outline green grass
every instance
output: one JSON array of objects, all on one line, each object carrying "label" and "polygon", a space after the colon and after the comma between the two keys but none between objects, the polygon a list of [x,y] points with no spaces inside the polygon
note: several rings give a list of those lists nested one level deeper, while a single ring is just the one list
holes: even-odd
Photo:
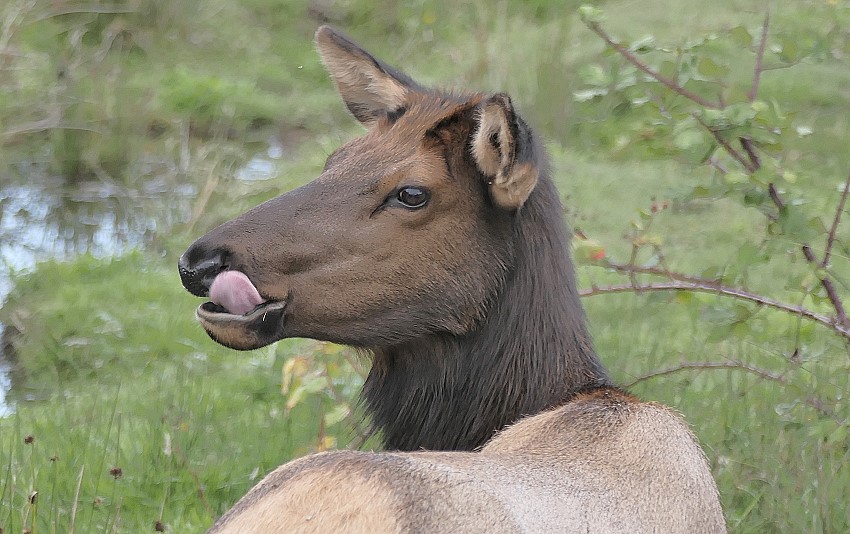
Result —
[{"label": "green grass", "polygon": [[[16,413],[0,421],[4,465],[0,479],[3,507],[0,511],[0,524],[14,532],[27,525],[36,512],[41,527],[68,531],[75,502],[77,531],[106,531],[118,520],[126,532],[161,520],[176,531],[198,531],[209,523],[263,474],[287,459],[334,443],[335,435],[351,435],[352,418],[326,430],[319,427],[323,414],[331,409],[330,403],[315,395],[287,410],[279,383],[282,362],[302,354],[322,354],[318,344],[295,339],[261,351],[235,354],[212,343],[197,326],[190,312],[198,302],[180,287],[177,275],[158,258],[153,261],[138,253],[115,260],[83,258],[73,262],[41,264],[36,274],[16,284],[14,317],[4,317],[4,322],[21,327],[15,351],[26,377],[16,395],[37,400],[18,404]],[[40,493],[39,510],[27,505],[33,487]],[[359,382],[355,376],[344,381],[349,397]],[[119,466],[123,476],[116,481],[108,471]],[[74,499],[76,483],[83,476],[78,500]],[[33,444],[25,444],[24,437],[34,436]]]},{"label": "green grass", "polygon": [[[306,15],[308,2],[261,0],[183,4],[150,1],[151,17],[127,20],[140,51],[109,55],[88,73],[104,84],[79,85],[97,103],[101,89],[123,83],[128,95],[146,95],[122,121],[143,140],[133,148],[172,162],[185,124],[192,126],[192,160],[185,179],[216,186],[191,225],[169,228],[144,250],[115,259],[80,258],[64,263],[48,262],[19,277],[0,318],[17,336],[16,412],[0,420],[0,527],[12,533],[36,523],[37,532],[92,531],[137,532],[161,520],[173,532],[200,532],[262,476],[286,460],[329,446],[344,446],[359,436],[359,415],[346,412],[359,387],[358,362],[348,351],[299,339],[251,353],[234,353],[212,343],[192,319],[197,300],[180,288],[175,259],[196,235],[257,203],[317,175],[328,152],[359,131],[333,93],[310,42],[318,21]],[[324,14],[375,53],[426,83],[509,91],[548,140],[569,220],[619,261],[628,260],[630,223],[655,200],[670,200],[670,207],[653,217],[653,229],[673,270],[700,275],[708,266],[733,274],[747,287],[779,299],[797,298],[808,273],[792,240],[778,240],[771,260],[755,264],[740,254],[765,240],[767,224],[763,215],[732,200],[687,200],[685,191],[715,180],[709,170],[617,141],[642,119],[640,112],[609,109],[602,102],[574,103],[582,66],[606,60],[599,40],[579,23],[572,6],[546,2],[476,1],[456,10],[443,0],[392,3],[382,11],[361,0]],[[688,369],[639,381],[630,388],[642,398],[665,403],[684,413],[704,447],[719,485],[728,523],[733,532],[841,532],[850,528],[849,408],[850,362],[847,345],[822,326],[711,294],[650,293],[597,295],[584,301],[599,354],[618,382],[628,384],[649,373],[688,362],[739,362],[772,375],[773,379],[740,369]],[[761,96],[795,112],[792,124],[810,126],[814,133],[785,146],[788,164],[801,172],[787,194],[807,199],[806,209],[830,223],[841,183],[850,169],[850,107],[847,56],[764,73]],[[691,38],[745,24],[755,36],[763,18],[763,2],[635,2],[620,0],[599,3],[606,11],[605,27],[626,41],[652,34],[672,47]],[[845,6],[797,1],[773,8],[775,38],[835,28],[849,42],[850,14]],[[279,135],[300,132],[285,154],[276,182],[245,184],[231,178],[235,168],[269,129]],[[747,83],[753,56],[720,42],[712,52],[732,66],[732,81]],[[589,263],[578,266],[581,287],[625,283],[624,278]],[[50,86],[43,70],[25,70],[28,103],[37,101]],[[5,148],[8,153],[34,153],[50,139],[35,134]],[[833,267],[842,281],[850,272],[842,225]],[[23,108],[0,95],[0,130]],[[38,50],[58,50],[62,46],[33,30],[26,43]],[[83,110],[98,121],[112,116],[97,106]],[[822,301],[806,296],[805,306],[827,312]],[[111,66],[121,65],[123,78],[103,78]],[[158,125],[165,129],[158,137],[143,133]],[[82,150],[91,164],[101,153]],[[812,244],[818,254],[824,246],[822,236]],[[65,22],[51,19],[55,34]]]}]

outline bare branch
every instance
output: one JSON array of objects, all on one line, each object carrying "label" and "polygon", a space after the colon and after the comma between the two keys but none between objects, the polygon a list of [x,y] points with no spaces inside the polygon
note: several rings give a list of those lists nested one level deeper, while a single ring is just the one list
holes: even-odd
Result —
[{"label": "bare branch", "polygon": [[829,232],[823,258],[820,264],[822,268],[827,268],[829,265],[832,249],[834,244],[838,226],[845,207],[847,198],[850,191],[850,172],[844,183],[839,202],[832,225]]},{"label": "bare branch", "polygon": [[[841,299],[831,279],[826,276],[819,277],[822,286],[827,294],[828,298],[836,311],[836,321],[843,326],[848,324],[847,316]],[[813,265],[817,266],[818,262],[810,246],[804,243],[801,247],[806,260]]]},{"label": "bare branch", "polygon": [[[819,280],[836,312],[836,322],[843,326],[848,325],[848,318],[842,300],[835,287],[831,278],[827,276],[820,276]],[[740,141],[749,158],[749,167],[744,162],[743,157],[738,154],[741,158],[736,157],[736,152],[729,153],[747,167],[750,172],[755,172],[762,166],[759,157],[751,140],[741,136]],[[848,176],[835,218],[833,223],[833,227],[829,235],[824,261],[827,261],[835,236],[835,231],[845,204],[847,194],[846,190],[850,185],[850,176]],[[780,211],[785,208],[786,204],[775,184],[771,181],[768,185],[768,194],[774,204]],[[808,243],[802,243],[801,246],[804,256],[808,262],[815,266],[824,267],[824,262],[818,262]],[[729,149],[727,143],[723,148]],[[720,141],[719,136],[715,136]]]},{"label": "bare branch", "polygon": [[769,26],[770,14],[768,9],[765,15],[758,49],[756,55],[752,85],[748,95],[749,102],[753,102],[756,98],[758,92],[762,71],[763,73],[763,63]]},{"label": "bare branch", "polygon": [[[682,362],[677,365],[656,370],[638,377],[623,386],[628,389],[641,382],[658,377],[693,369],[703,369],[712,370],[721,369],[742,371],[779,384],[788,385],[788,381],[785,377],[740,361],[730,360],[721,362]],[[805,403],[824,415],[829,417],[839,424],[845,424],[819,397],[810,396],[803,399]]]},{"label": "bare branch", "polygon": [[[744,300],[804,317],[824,325],[846,338],[850,339],[850,326],[841,300],[830,279],[824,277],[821,281],[836,312],[836,318],[814,312],[803,307],[785,303],[741,289],[723,285],[719,280],[709,280],[659,268],[616,263],[606,260],[602,265],[609,269],[630,274],[630,281],[634,273],[664,277],[681,283],[681,285],[671,284],[648,284],[637,286],[633,283],[628,286],[612,286],[608,288],[595,287],[581,292],[582,296],[591,296],[603,293],[655,290],[687,290],[717,293]],[[815,263],[814,255],[809,246],[803,244],[803,251],[808,262]]]},{"label": "bare branch", "polygon": [[768,186],[768,192],[771,199],[774,203],[780,210],[785,207],[785,203],[778,191],[774,183],[770,183]]},{"label": "bare branch", "polygon": [[761,162],[752,140],[746,137],[740,137],[739,140],[748,157],[749,157],[753,167],[754,171],[761,168]]},{"label": "bare branch", "polygon": [[620,272],[646,274],[664,277],[673,280],[695,283],[712,284],[719,284],[719,280],[712,280],[694,277],[667,269],[662,269],[655,267],[640,266],[633,264],[621,264],[605,260],[602,265],[606,268]]},{"label": "bare branch", "polygon": [[650,379],[676,373],[688,369],[732,369],[739,370],[750,373],[765,379],[787,385],[787,379],[784,377],[739,361],[730,360],[721,362],[681,362],[674,366],[655,370],[635,378],[631,382],[624,385],[625,388],[630,388],[639,383]]},{"label": "bare branch", "polygon": [[633,292],[664,291],[688,291],[717,294],[751,302],[759,305],[802,317],[820,324],[829,328],[839,335],[850,340],[850,328],[826,315],[817,313],[802,306],[785,303],[741,289],[726,286],[706,280],[700,282],[693,278],[693,281],[678,280],[656,283],[615,285],[600,287],[596,286],[578,291],[581,297],[588,297],[605,294]]},{"label": "bare branch", "polygon": [[597,23],[593,22],[589,22],[588,27],[624,58],[637,68],[674,92],[684,97],[705,108],[716,109],[722,109],[721,105],[717,103],[709,101],[699,95],[688,90],[675,81],[664,76],[643,62],[627,48],[617,42]]}]

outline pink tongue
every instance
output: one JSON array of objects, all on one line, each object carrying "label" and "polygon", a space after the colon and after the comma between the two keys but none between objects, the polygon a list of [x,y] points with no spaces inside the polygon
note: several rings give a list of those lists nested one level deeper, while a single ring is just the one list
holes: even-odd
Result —
[{"label": "pink tongue", "polygon": [[223,307],[231,314],[240,315],[246,314],[264,301],[246,275],[238,271],[227,270],[217,275],[212,284],[209,291],[210,300],[214,303]]}]

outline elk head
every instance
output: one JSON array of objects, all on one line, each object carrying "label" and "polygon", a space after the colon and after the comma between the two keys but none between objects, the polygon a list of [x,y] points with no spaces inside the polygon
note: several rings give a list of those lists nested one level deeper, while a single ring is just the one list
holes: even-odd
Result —
[{"label": "elk head", "polygon": [[337,31],[324,26],[315,34],[319,52],[347,108],[368,131],[331,154],[321,174],[308,184],[266,202],[201,237],[180,257],[179,268],[184,286],[195,295],[211,299],[196,310],[199,321],[214,340],[233,349],[254,349],[288,337],[306,337],[368,348],[390,347],[432,334],[463,335],[475,329],[513,266],[515,244],[514,220],[537,185],[540,159],[530,131],[515,111],[508,95],[455,94],[425,89],[405,75],[379,61]]}]

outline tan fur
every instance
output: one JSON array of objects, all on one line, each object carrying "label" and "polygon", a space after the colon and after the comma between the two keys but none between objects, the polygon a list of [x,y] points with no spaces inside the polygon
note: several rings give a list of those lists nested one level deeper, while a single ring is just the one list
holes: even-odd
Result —
[{"label": "tan fur", "polygon": [[315,455],[282,466],[247,494],[211,533],[355,532],[504,533],[522,532],[675,533],[726,532],[715,485],[701,450],[679,415],[660,405],[642,402],[614,391],[603,396],[580,397],[563,407],[525,419],[502,432],[479,452],[368,453],[345,451]]},{"label": "tan fur", "polygon": [[[510,166],[514,155],[510,149],[512,142],[509,137],[509,127],[502,107],[494,102],[483,107],[478,117],[478,127],[473,140],[473,153],[480,168],[486,175],[495,177],[504,169]],[[491,136],[495,136],[502,150],[498,149],[491,144],[490,140]]]},{"label": "tan fur", "polygon": [[[402,105],[405,99],[406,89],[391,77],[380,71],[370,60],[340,46],[339,36],[328,28],[320,28],[316,35],[316,43],[322,59],[340,94],[345,95],[346,102],[351,110],[351,103],[366,110],[376,110],[395,109]],[[371,127],[377,119],[373,118],[366,119],[358,114],[358,118],[366,127]]]},{"label": "tan fur", "polygon": [[[397,506],[390,490],[381,480],[378,471],[358,468],[356,462],[347,463],[343,457],[324,468],[315,469],[313,465],[324,456],[333,459],[334,453],[310,457],[284,465],[269,475],[240,502],[249,501],[251,507],[244,510],[239,509],[219,528],[212,531],[222,533],[261,534],[275,532],[301,533],[324,532],[342,532],[370,534],[377,532],[401,532],[398,523]],[[278,486],[277,478],[288,478],[285,486]]]},{"label": "tan fur", "polygon": [[[482,172],[491,177],[490,189],[493,200],[499,206],[506,209],[519,209],[537,184],[539,171],[536,166],[529,163],[516,164],[516,141],[512,136],[507,116],[511,100],[505,95],[496,95],[482,109],[478,118],[478,127],[473,138],[472,147],[473,156]],[[499,146],[494,146],[491,139],[496,140]]]}]

